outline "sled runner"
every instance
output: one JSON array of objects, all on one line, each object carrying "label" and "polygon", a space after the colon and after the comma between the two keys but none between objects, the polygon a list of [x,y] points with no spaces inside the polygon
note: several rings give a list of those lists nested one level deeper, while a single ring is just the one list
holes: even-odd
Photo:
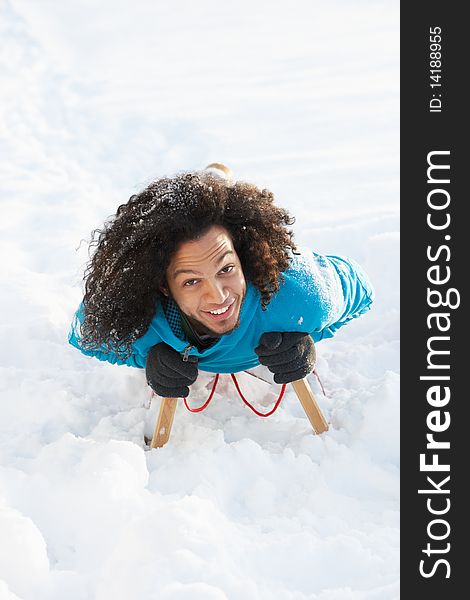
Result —
[{"label": "sled runner", "polygon": [[[323,415],[314,395],[306,378],[291,383],[312,426],[314,433],[319,434],[328,430],[328,424]],[[170,435],[178,398],[161,398],[160,410],[158,415],[154,432],[150,445],[151,449],[161,447],[167,443]],[[209,403],[215,390],[215,386],[217,382],[217,377],[208,400],[205,404],[204,407]],[[243,397],[239,390],[235,376],[231,376],[244,402],[248,404]],[[284,392],[285,386],[283,386],[280,396],[276,404],[276,408]],[[269,413],[261,416],[267,416],[275,411]]]}]

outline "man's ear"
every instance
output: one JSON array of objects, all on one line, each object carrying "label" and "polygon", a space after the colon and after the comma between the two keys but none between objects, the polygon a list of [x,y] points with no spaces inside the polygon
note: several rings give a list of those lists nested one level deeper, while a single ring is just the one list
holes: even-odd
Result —
[{"label": "man's ear", "polygon": [[160,290],[163,295],[167,297],[170,295],[169,290],[165,282],[164,284],[160,285]]}]

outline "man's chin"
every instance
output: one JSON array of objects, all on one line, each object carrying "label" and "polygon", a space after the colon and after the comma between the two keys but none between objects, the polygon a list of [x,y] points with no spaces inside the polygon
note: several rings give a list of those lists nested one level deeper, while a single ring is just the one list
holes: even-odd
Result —
[{"label": "man's chin", "polygon": [[216,328],[205,322],[197,321],[194,324],[198,332],[219,337],[221,336],[228,335],[238,328],[240,324],[240,315],[238,315],[236,320],[233,325],[233,319],[231,319],[232,323],[223,324],[225,323],[220,321],[220,325]]}]

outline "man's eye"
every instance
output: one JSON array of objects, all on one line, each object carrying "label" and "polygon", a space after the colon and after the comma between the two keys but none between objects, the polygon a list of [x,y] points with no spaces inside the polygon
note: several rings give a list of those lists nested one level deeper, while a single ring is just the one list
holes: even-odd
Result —
[{"label": "man's eye", "polygon": [[190,287],[196,284],[198,280],[194,279],[192,279],[184,282],[184,286]]},{"label": "man's eye", "polygon": [[221,269],[221,273],[230,273],[234,268],[234,266],[232,265],[227,265]]}]

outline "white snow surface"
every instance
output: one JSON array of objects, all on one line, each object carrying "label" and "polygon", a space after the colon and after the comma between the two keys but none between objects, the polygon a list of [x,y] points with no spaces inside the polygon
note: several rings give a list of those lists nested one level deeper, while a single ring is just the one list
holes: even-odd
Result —
[{"label": "white snow surface", "polygon": [[[212,0],[159,2],[122,0],[1,0],[0,152],[1,220],[0,587],[0,600],[240,600],[393,600],[399,597],[399,483],[398,96],[398,1],[299,0],[222,3]],[[148,450],[142,436],[151,435],[159,401],[150,404],[142,371],[88,359],[66,343],[69,325],[82,294],[82,275],[90,232],[155,177],[201,168],[212,161],[227,162],[237,177],[268,187],[296,218],[296,241],[320,252],[349,255],[366,268],[378,294],[372,310],[317,346],[319,374],[327,392],[323,395],[315,377],[308,378],[331,427],[326,434],[315,436],[291,387],[273,417],[261,419],[244,406],[226,376],[207,411],[193,415],[179,404],[170,441],[163,449]],[[246,396],[266,411],[275,398],[265,383],[243,375]]]}]

